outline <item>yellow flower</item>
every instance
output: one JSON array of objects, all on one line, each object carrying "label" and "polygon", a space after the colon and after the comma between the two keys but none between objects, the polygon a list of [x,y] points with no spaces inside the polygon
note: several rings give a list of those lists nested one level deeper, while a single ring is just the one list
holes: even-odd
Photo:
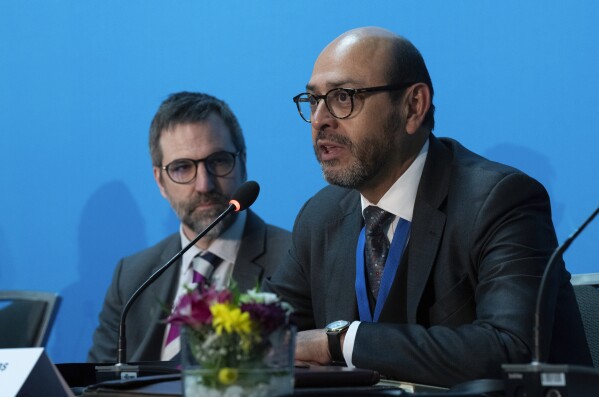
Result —
[{"label": "yellow flower", "polygon": [[225,385],[229,385],[233,383],[237,380],[238,374],[238,373],[237,369],[233,368],[228,368],[224,367],[226,368],[221,368],[218,372],[218,380],[221,384]]},{"label": "yellow flower", "polygon": [[236,333],[242,335],[247,335],[251,333],[252,325],[250,318],[249,313],[240,311],[242,310],[229,304],[218,303],[211,306],[210,308],[213,318],[212,324],[218,335],[222,335],[223,329],[227,334]]}]

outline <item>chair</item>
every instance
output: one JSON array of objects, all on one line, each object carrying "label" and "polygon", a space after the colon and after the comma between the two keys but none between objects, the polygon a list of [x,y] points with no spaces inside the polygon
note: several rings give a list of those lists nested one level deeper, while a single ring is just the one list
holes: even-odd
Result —
[{"label": "chair", "polygon": [[6,291],[0,291],[0,348],[44,347],[46,343],[61,300],[60,296],[56,293],[33,291]]},{"label": "chair", "polygon": [[573,275],[571,280],[575,293],[579,308],[581,314],[587,340],[595,368],[599,368],[599,273],[591,273],[589,274],[583,274]]}]

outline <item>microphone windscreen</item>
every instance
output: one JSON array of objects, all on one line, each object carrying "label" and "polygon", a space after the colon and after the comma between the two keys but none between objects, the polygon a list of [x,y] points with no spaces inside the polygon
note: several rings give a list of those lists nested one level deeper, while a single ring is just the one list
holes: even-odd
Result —
[{"label": "microphone windscreen", "polygon": [[235,211],[237,212],[245,210],[253,204],[257,198],[260,190],[259,184],[254,181],[247,181],[240,186],[234,193],[229,203],[236,207]]}]

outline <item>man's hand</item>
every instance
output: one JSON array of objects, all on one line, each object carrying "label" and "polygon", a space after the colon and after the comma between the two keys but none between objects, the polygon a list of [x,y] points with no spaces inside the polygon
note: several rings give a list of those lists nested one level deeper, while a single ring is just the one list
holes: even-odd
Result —
[{"label": "man's hand", "polygon": [[332,360],[329,350],[327,335],[325,329],[314,329],[316,330],[301,331],[297,333],[296,341],[295,356],[296,365],[328,365]]},{"label": "man's hand", "polygon": [[[312,330],[302,331],[298,332],[296,337],[295,358],[295,365],[329,365],[332,361],[328,343],[328,339],[325,328]],[[341,347],[343,348],[345,337],[345,331],[341,335]]]}]

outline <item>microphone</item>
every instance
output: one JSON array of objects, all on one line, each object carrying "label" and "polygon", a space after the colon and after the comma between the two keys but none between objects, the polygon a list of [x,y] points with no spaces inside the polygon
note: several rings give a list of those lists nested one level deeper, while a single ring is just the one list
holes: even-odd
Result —
[{"label": "microphone", "polygon": [[[506,397],[527,396],[565,396],[569,395],[583,397],[593,395],[599,386],[599,370],[590,367],[560,364],[548,364],[542,363],[543,357],[541,353],[541,325],[544,319],[543,305],[546,301],[548,280],[557,261],[586,227],[599,214],[599,206],[575,232],[570,235],[563,244],[557,247],[552,254],[544,271],[539,288],[534,314],[535,322],[533,332],[533,361],[529,364],[506,364],[502,365],[506,378]],[[547,392],[542,394],[543,389]]]},{"label": "microphone", "polygon": [[126,353],[127,349],[126,340],[126,321],[127,315],[131,307],[141,293],[159,277],[186,252],[227,216],[233,212],[239,212],[248,208],[254,203],[258,196],[260,188],[257,182],[253,181],[247,181],[240,186],[233,194],[229,202],[229,206],[209,225],[194,238],[188,245],[183,248],[166,263],[155,272],[134,292],[126,303],[122,311],[119,328],[117,355],[117,362],[115,365],[96,367],[99,372],[106,373],[110,373],[109,376],[102,376],[103,379],[114,379],[113,375],[116,371],[116,378],[125,379],[137,377],[138,366],[126,364]]},{"label": "microphone", "polygon": [[540,345],[541,334],[540,332],[542,312],[542,306],[546,299],[547,292],[547,288],[546,288],[548,276],[552,270],[557,258],[559,258],[569,247],[578,236],[595,217],[599,212],[599,206],[591,215],[575,232],[570,235],[562,245],[556,248],[549,260],[544,272],[539,289],[535,310],[534,341],[534,345],[533,362],[541,362],[542,359]]}]

